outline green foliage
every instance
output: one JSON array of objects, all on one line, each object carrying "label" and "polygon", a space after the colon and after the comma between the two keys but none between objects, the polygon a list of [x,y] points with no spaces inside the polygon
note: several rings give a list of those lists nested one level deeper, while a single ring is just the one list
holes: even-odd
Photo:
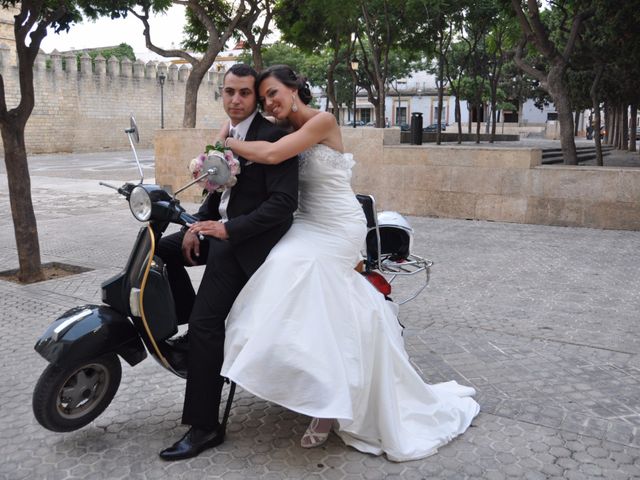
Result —
[{"label": "green foliage", "polygon": [[[187,21],[184,28],[184,32],[185,38],[181,45],[185,50],[202,53],[208,51],[209,33],[205,27],[191,9],[186,9],[186,16]],[[215,26],[218,31],[224,31],[226,25],[229,17],[232,13],[232,6],[229,2],[223,1],[206,1],[201,3],[208,17],[212,19]]]},{"label": "green foliage", "polygon": [[283,36],[283,40],[292,43],[307,52],[318,52],[331,42],[336,42],[340,45],[348,43],[350,34],[355,30],[359,13],[358,2],[346,2],[342,0],[278,0],[274,11],[276,16],[276,23]]},{"label": "green foliage", "polygon": [[[98,55],[103,56],[106,60],[113,56],[120,60],[127,58],[132,61],[136,60],[135,54],[133,48],[129,45],[125,43],[122,43],[117,46],[113,47],[106,47],[90,49],[85,49],[82,53],[86,52],[90,56],[93,62]],[[78,53],[76,58],[80,59],[81,53]]]}]

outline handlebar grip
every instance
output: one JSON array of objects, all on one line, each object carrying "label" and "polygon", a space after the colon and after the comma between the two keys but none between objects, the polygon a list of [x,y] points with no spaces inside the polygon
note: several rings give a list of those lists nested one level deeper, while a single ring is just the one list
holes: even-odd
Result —
[{"label": "handlebar grip", "polygon": [[193,224],[199,220],[195,217],[185,212],[181,212],[179,216],[179,223],[183,225],[189,224]]}]

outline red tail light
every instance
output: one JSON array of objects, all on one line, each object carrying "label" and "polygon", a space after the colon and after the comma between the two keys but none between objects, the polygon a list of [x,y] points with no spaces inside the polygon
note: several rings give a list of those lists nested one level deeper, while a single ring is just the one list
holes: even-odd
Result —
[{"label": "red tail light", "polygon": [[387,281],[384,276],[376,272],[364,272],[363,274],[372,285],[381,293],[386,297],[391,294],[391,285]]}]

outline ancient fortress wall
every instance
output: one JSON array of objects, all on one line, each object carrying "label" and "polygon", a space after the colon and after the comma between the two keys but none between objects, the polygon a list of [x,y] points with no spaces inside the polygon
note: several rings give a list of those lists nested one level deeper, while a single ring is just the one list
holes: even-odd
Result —
[{"label": "ancient fortress wall", "polygon": [[[115,150],[129,148],[127,138],[122,131],[129,126],[129,116],[134,115],[141,132],[140,147],[152,148],[154,133],[161,125],[161,90],[157,76],[161,71],[167,76],[164,85],[164,128],[177,128],[182,126],[186,81],[191,70],[188,66],[167,65],[163,63],[124,60],[120,62],[115,58],[105,59],[99,55],[93,63],[87,54],[81,57],[79,66],[74,54],[61,55],[55,51],[48,55],[43,53],[38,56],[34,69],[35,108],[27,124],[25,135],[28,153]],[[218,97],[218,82],[222,80],[217,72],[210,72],[203,82],[198,93],[197,127],[217,128],[224,117],[221,101]],[[4,81],[8,109],[19,103],[19,87],[18,70],[13,49],[5,44],[0,44],[0,72]]]}]

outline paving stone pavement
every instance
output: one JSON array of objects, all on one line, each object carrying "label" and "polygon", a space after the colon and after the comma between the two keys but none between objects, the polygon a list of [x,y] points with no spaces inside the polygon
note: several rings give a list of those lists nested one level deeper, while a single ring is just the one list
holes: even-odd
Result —
[{"label": "paving stone pavement", "polygon": [[[246,479],[503,479],[508,478],[625,479],[640,478],[640,274],[640,232],[614,231],[410,217],[415,233],[414,252],[435,260],[431,285],[421,296],[400,308],[407,349],[415,367],[427,383],[454,380],[475,387],[482,410],[467,432],[427,459],[397,464],[349,449],[333,435],[325,446],[307,451],[297,445],[309,419],[238,390],[232,410],[226,443],[193,459],[175,463],[160,462],[156,453],[185,432],[180,420],[184,383],[148,359],[134,368],[123,363],[123,382],[111,406],[91,425],[71,433],[51,433],[36,423],[30,407],[33,388],[46,363],[33,349],[35,341],[51,321],[70,307],[100,300],[100,282],[121,269],[140,224],[133,220],[125,203],[109,190],[97,185],[98,180],[120,181],[137,177],[127,152],[36,156],[29,159],[43,261],[57,261],[88,267],[91,271],[34,285],[18,285],[0,280],[0,459],[0,479]],[[0,171],[0,271],[18,267],[4,172]],[[152,151],[141,152],[147,177],[153,177]],[[396,286],[400,294],[411,286],[405,283]],[[196,284],[201,270],[193,269]]]}]

